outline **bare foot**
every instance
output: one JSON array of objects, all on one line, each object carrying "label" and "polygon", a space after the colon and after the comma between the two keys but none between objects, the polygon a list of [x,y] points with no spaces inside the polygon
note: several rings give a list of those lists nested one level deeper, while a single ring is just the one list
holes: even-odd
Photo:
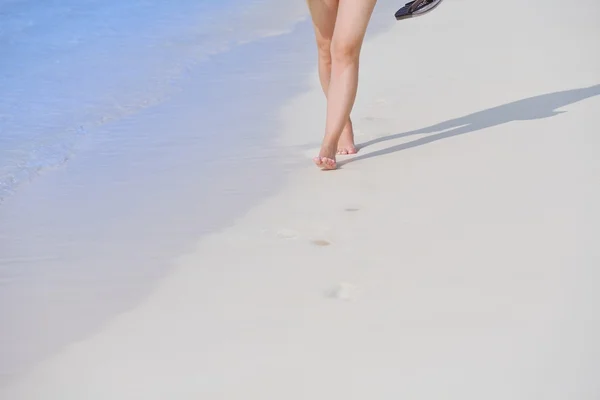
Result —
[{"label": "bare foot", "polygon": [[333,170],[337,168],[335,156],[335,152],[332,146],[323,145],[318,156],[312,159],[318,167],[324,170]]},{"label": "bare foot", "polygon": [[356,154],[358,150],[357,149],[354,142],[354,135],[352,123],[350,119],[344,128],[337,145],[337,155],[345,155]]},{"label": "bare foot", "polygon": [[318,167],[324,170],[334,170],[338,167],[337,166],[335,158],[331,158],[318,156],[318,157],[313,158],[313,160]]}]

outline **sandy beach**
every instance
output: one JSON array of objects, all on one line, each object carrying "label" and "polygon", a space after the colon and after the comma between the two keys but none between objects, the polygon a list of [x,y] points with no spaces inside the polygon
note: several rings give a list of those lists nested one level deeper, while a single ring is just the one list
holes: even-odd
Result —
[{"label": "sandy beach", "polygon": [[363,48],[359,94],[352,116],[360,149],[356,156],[339,157],[340,170],[321,172],[311,164],[323,132],[325,103],[315,71],[310,75],[310,89],[275,110],[281,127],[277,143],[286,173],[284,186],[230,225],[199,240],[193,251],[174,260],[175,267],[138,306],[114,318],[98,332],[69,346],[0,390],[1,400],[74,400],[255,399],[265,400],[376,399],[597,400],[600,396],[600,294],[600,246],[596,245],[600,223],[600,53],[598,49],[600,5],[597,0],[582,0],[575,8],[557,0],[484,2],[473,0],[446,0],[438,9],[425,17],[390,24],[389,29],[369,36]]}]

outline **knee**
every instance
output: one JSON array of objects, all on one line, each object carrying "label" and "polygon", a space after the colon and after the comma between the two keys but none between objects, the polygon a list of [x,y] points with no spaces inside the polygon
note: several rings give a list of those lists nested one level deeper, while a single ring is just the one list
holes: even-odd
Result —
[{"label": "knee", "polygon": [[323,61],[327,63],[331,63],[331,39],[321,39],[317,41],[317,45],[319,58]]},{"label": "knee", "polygon": [[331,46],[331,56],[334,62],[339,63],[344,63],[344,64],[357,62],[359,57],[360,51],[360,44],[350,41],[334,41]]}]

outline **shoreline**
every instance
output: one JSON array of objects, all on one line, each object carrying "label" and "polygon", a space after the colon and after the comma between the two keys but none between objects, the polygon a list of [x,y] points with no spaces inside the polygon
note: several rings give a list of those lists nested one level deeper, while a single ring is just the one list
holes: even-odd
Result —
[{"label": "shoreline", "polygon": [[[475,0],[451,3],[415,24],[396,25],[365,43],[358,100],[353,115],[359,145],[367,143],[355,157],[343,157],[339,171],[319,172],[310,162],[315,141],[305,132],[321,132],[324,102],[314,70],[308,82],[310,90],[294,97],[280,109],[281,133],[275,149],[290,155],[285,184],[228,226],[204,236],[190,253],[180,256],[175,267],[144,302],[111,320],[102,330],[45,361],[5,392],[14,400],[229,398],[235,399],[418,398],[479,399],[495,387],[493,398],[593,399],[600,392],[595,381],[598,320],[590,319],[598,300],[593,283],[600,277],[594,268],[600,256],[592,244],[600,219],[594,205],[600,203],[600,191],[591,189],[599,167],[594,151],[600,118],[595,111],[600,101],[600,57],[593,55],[594,40],[572,29],[567,37],[580,45],[557,55],[549,50],[565,34],[538,17],[534,6],[523,6],[513,27],[515,40],[525,28],[546,34],[512,42],[498,29],[511,10],[504,3],[493,16],[471,20],[469,30],[459,25]],[[527,54],[529,63],[511,69],[497,61]],[[449,54],[453,39],[465,45],[439,69],[436,59]],[[594,29],[593,21],[583,16],[571,22],[581,29]],[[423,59],[410,65],[400,55],[421,52]],[[433,45],[426,53],[410,40],[419,37]],[[588,48],[586,65],[569,62]],[[559,1],[548,3],[549,15],[562,8]],[[405,49],[385,62],[400,41]],[[470,31],[487,28],[477,39]]]},{"label": "shoreline", "polygon": [[[41,360],[53,357],[63,349],[99,330],[115,316],[134,307],[147,296],[172,268],[172,258],[190,248],[197,238],[230,224],[232,219],[270,193],[283,178],[285,171],[272,167],[280,162],[272,150],[269,135],[276,131],[276,122],[265,112],[301,88],[292,82],[281,87],[266,80],[259,67],[267,59],[271,64],[285,66],[274,78],[280,81],[289,80],[288,76],[301,75],[302,63],[290,67],[290,62],[301,55],[302,48],[287,60],[277,54],[277,49],[297,41],[301,22],[289,33],[239,45],[235,50],[214,56],[214,62],[189,71],[183,79],[183,90],[161,103],[128,117],[99,126],[69,162],[25,185],[0,205],[0,301],[0,325],[7,327],[0,332],[0,382],[9,382]],[[219,105],[222,99],[211,100],[211,92],[233,98],[228,103],[238,118],[232,120]],[[243,59],[254,80],[246,81],[236,70],[238,61]],[[256,102],[250,97],[259,87],[269,91],[272,98]],[[271,179],[249,184],[250,178],[270,173]]]}]

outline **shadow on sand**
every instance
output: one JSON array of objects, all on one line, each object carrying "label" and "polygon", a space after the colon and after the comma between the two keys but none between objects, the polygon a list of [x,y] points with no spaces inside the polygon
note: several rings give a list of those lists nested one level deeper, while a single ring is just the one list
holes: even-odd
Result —
[{"label": "shadow on sand", "polygon": [[378,143],[419,134],[439,133],[366,154],[357,156],[348,160],[338,161],[339,166],[353,162],[392,153],[423,145],[429,143],[447,138],[477,131],[515,121],[542,119],[551,117],[566,112],[556,110],[566,106],[600,94],[600,84],[590,87],[557,92],[537,96],[513,102],[443,122],[421,129],[379,138],[360,144],[359,149]]}]

